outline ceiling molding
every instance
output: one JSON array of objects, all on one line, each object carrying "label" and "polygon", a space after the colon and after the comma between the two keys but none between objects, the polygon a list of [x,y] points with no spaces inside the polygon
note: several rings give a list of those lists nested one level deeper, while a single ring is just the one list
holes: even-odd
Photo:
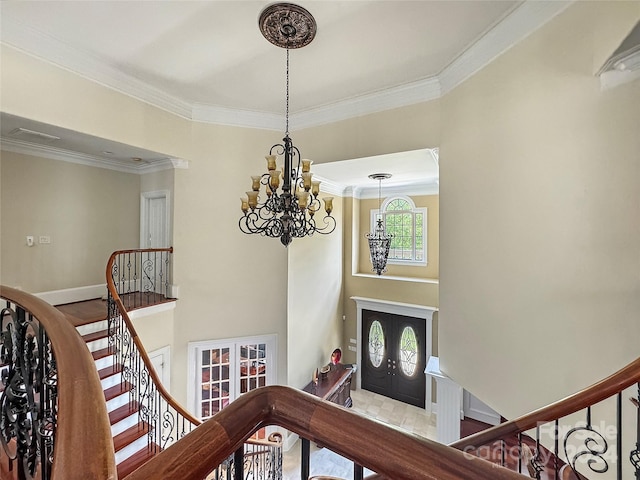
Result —
[{"label": "ceiling molding", "polygon": [[[527,0],[509,14],[443,70],[438,76],[348,99],[302,112],[293,113],[290,117],[292,126],[301,129],[436,99],[450,91],[477,72],[507,50],[563,11],[576,0],[546,1]],[[282,131],[282,117],[276,114],[233,109],[202,104],[195,104],[169,94],[120,71],[96,56],[75,48],[32,27],[18,22],[5,15],[3,21],[2,42],[24,52],[154,106],[187,119],[202,122]]]},{"label": "ceiling molding", "polygon": [[338,102],[291,115],[291,125],[297,129],[302,129],[335,122],[382,111],[436,99],[441,96],[440,82],[435,76],[426,79],[372,93],[351,98]]},{"label": "ceiling molding", "polygon": [[575,0],[542,1],[528,0],[511,12],[451,63],[438,75],[443,95],[447,93],[485,67],[502,54],[545,24],[572,4]]},{"label": "ceiling molding", "polygon": [[3,13],[5,16],[2,27],[2,43],[83,77],[146,103],[190,120],[192,116],[193,105],[186,101],[175,97],[113,67],[101,58],[86,51],[80,50],[60,40],[30,26],[11,19],[10,15]]},{"label": "ceiling molding", "polygon": [[129,165],[115,160],[71,151],[50,146],[41,145],[3,137],[0,140],[2,150],[8,151],[20,154],[40,157],[82,165],[135,174],[142,174],[155,172],[174,168],[174,162],[182,163],[183,161],[179,159],[165,159],[148,163],[133,164]]},{"label": "ceiling molding", "polygon": [[[432,183],[423,183],[419,184],[405,183],[385,186],[382,188],[381,195],[384,198],[392,196],[399,196],[403,195],[408,196],[439,195],[439,184],[434,182]],[[357,187],[352,193],[353,198],[362,199],[377,199],[379,194],[378,186],[373,186],[371,187]]]},{"label": "ceiling molding", "polygon": [[254,128],[281,131],[284,130],[284,116],[281,114],[234,109],[223,107],[200,104],[194,104],[192,111],[192,120],[199,122],[206,123]]},{"label": "ceiling molding", "polygon": [[338,196],[343,197],[345,193],[347,187],[346,186],[314,174],[313,179],[321,182],[321,192]]}]

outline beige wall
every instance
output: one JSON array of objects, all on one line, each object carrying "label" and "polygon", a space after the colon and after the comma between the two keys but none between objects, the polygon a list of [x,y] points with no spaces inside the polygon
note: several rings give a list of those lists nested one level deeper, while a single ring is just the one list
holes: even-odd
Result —
[{"label": "beige wall", "polygon": [[177,305],[174,335],[176,351],[172,358],[173,364],[172,389],[183,405],[187,398],[179,395],[186,391],[187,342],[276,333],[278,337],[278,383],[286,383],[287,310],[287,252],[278,239],[271,239],[256,235],[244,235],[237,226],[241,215],[240,198],[251,185],[250,176],[260,173],[266,168],[264,157],[271,145],[280,140],[280,135],[274,132],[194,123],[192,130],[193,153],[188,169],[175,170],[174,281],[180,286],[180,298]]},{"label": "beige wall", "polygon": [[632,2],[577,2],[566,11],[443,98],[442,141],[440,145],[441,248],[440,345],[441,369],[508,418],[558,399],[608,375],[638,356],[640,293],[640,128],[640,81],[602,92],[592,69],[600,32],[605,24],[619,33],[619,42],[639,17]]},{"label": "beige wall", "polygon": [[[106,262],[113,251],[139,245],[139,176],[131,174],[3,151],[0,168],[2,172],[1,204],[2,214],[2,264],[1,279],[3,284],[21,288],[32,293],[93,285],[104,284]],[[50,236],[51,244],[38,244],[38,236]],[[26,245],[26,235],[33,235],[36,242],[32,248]]]},{"label": "beige wall", "polygon": [[[304,239],[294,239],[289,248],[288,305],[287,358],[288,384],[301,389],[309,382],[315,369],[329,363],[331,353],[336,348],[342,348],[342,247],[343,239],[342,216],[342,198],[334,196],[334,208],[332,215],[337,221],[336,231],[328,235],[317,235]],[[318,219],[318,223],[322,226],[322,219]],[[321,193],[320,197],[329,196]]]}]

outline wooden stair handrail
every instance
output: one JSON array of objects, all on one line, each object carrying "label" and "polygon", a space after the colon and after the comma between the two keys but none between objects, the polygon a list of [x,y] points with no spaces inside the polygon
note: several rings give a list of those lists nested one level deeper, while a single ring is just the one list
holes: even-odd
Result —
[{"label": "wooden stair handrail", "polygon": [[93,359],[84,341],[62,312],[56,309],[46,302],[28,293],[4,286],[0,286],[0,296],[32,314],[46,331],[52,345],[57,367],[58,411],[53,463],[51,480],[115,480],[117,476],[111,429],[103,391]]},{"label": "wooden stair handrail", "polygon": [[265,426],[278,425],[316,442],[357,463],[395,480],[523,480],[521,475],[445,445],[419,437],[370,419],[291,387],[281,386],[268,386],[253,390],[243,395],[177,442],[166,449],[128,476],[126,480],[158,480],[170,478],[202,479],[239,448],[252,433]]},{"label": "wooden stair handrail", "polygon": [[577,412],[611,397],[640,381],[640,357],[634,361],[608,377],[576,393],[561,400],[512,420],[451,443],[450,446],[462,450],[475,448],[532,429],[541,424],[548,423]]},{"label": "wooden stair handrail", "polygon": [[173,247],[168,248],[119,250],[112,253],[107,263],[106,274],[107,287],[125,323],[152,380],[159,393],[170,406],[191,423],[198,426],[202,423],[181,406],[165,388],[161,380],[153,367],[150,359],[127,312],[119,295],[111,274],[112,270],[113,264],[117,256],[121,254],[143,252],[157,252],[161,251],[173,253]]}]

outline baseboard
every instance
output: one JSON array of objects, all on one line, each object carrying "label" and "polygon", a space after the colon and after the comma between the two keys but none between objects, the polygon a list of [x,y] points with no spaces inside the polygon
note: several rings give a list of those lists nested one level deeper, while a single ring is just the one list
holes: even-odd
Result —
[{"label": "baseboard", "polygon": [[89,300],[97,298],[102,298],[107,292],[106,284],[99,285],[95,285],[79,287],[36,293],[33,295],[53,305],[59,305],[83,301]]}]

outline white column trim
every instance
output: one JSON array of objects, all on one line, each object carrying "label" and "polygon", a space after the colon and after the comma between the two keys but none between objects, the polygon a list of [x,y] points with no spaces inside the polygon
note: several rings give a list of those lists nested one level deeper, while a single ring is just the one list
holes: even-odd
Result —
[{"label": "white column trim", "polygon": [[425,372],[429,376],[435,378],[437,389],[437,400],[438,412],[436,420],[437,436],[437,441],[444,444],[449,444],[460,439],[460,423],[462,416],[462,404],[463,392],[462,387],[457,384],[450,378],[440,371],[439,366],[439,358],[433,356],[429,358]]}]

